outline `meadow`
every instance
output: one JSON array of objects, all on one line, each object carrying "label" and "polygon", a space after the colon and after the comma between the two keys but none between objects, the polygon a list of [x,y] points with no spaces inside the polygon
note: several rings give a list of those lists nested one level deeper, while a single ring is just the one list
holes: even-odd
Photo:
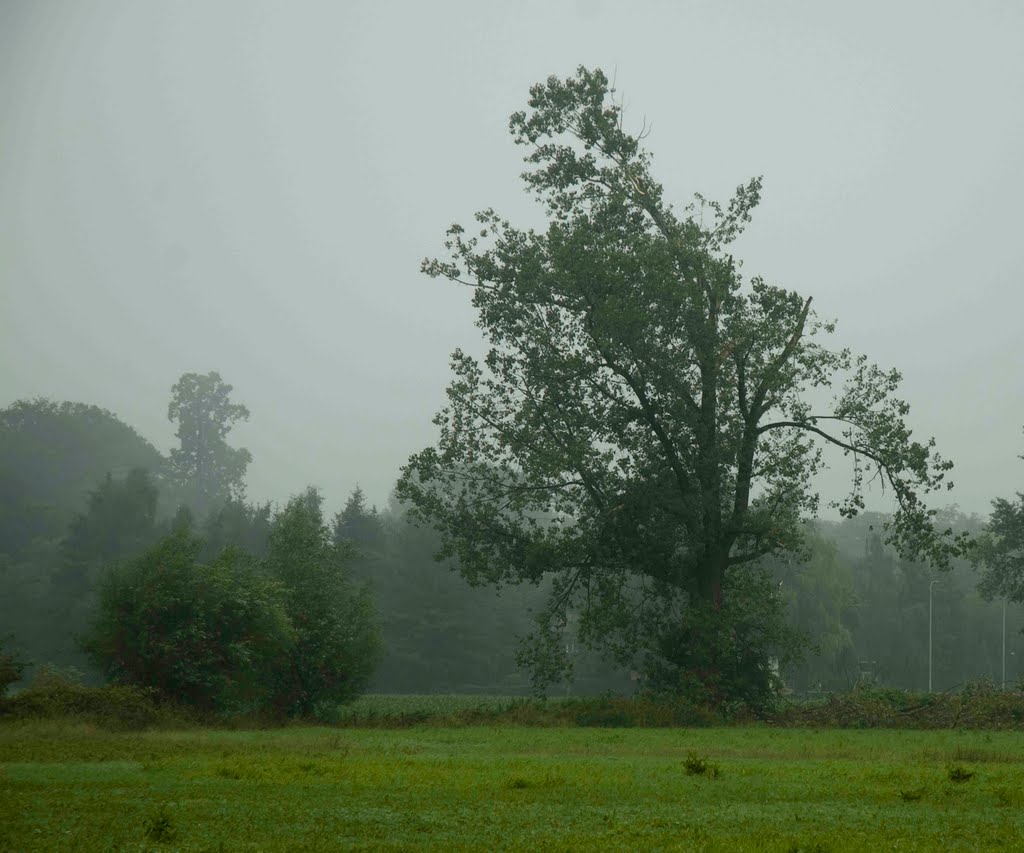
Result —
[{"label": "meadow", "polygon": [[722,728],[605,728],[513,726],[297,727],[242,731],[205,729],[110,731],[91,724],[56,721],[7,721],[0,725],[0,851],[124,851],[307,851],[347,849],[824,851],[829,850],[1024,850],[1024,734],[1018,731],[813,730],[741,726]]}]

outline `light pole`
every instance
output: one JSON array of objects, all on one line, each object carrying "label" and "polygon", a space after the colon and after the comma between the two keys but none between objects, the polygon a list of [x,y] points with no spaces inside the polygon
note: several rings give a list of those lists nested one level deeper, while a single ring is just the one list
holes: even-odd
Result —
[{"label": "light pole", "polygon": [[934,586],[939,580],[932,580],[929,585],[929,625],[928,648],[928,689],[929,695],[932,691],[932,591]]},{"label": "light pole", "polygon": [[1006,678],[1006,599],[1004,598],[1002,605],[1002,663],[1001,686],[1001,690],[1005,690]]}]

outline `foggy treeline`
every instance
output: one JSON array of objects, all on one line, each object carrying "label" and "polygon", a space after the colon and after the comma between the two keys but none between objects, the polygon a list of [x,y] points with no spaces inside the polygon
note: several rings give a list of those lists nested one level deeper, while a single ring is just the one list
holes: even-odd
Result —
[{"label": "foggy treeline", "polygon": [[[100,679],[77,644],[94,608],[98,580],[109,565],[136,557],[169,531],[175,518],[186,512],[204,541],[207,559],[232,544],[258,557],[265,553],[274,507],[233,497],[201,510],[169,475],[169,460],[136,431],[109,412],[88,404],[22,400],[0,411],[0,631],[32,663],[76,668],[88,682]],[[862,680],[916,691],[928,688],[929,594],[931,590],[933,688],[941,691],[979,677],[1003,679],[1003,604],[985,601],[976,590],[976,572],[962,561],[949,573],[932,574],[927,567],[904,562],[882,543],[884,516],[868,513],[850,521],[813,523],[804,557],[776,557],[764,566],[775,577],[794,626],[805,633],[812,647],[805,661],[783,673],[788,686],[798,693],[849,689]],[[351,544],[350,572],[371,586],[385,653],[370,686],[371,691],[411,693],[527,693],[530,681],[515,663],[516,638],[529,632],[547,591],[542,587],[474,588],[434,556],[441,543],[431,530],[416,526],[393,498],[384,509],[369,505],[360,487],[349,484],[350,496],[333,521],[334,538]],[[569,624],[565,639],[574,649],[577,694],[632,690],[630,674],[575,646]],[[1022,612],[1013,605],[1005,610],[1006,680],[1017,680]],[[985,520],[947,509],[940,521],[958,530],[979,533]]]}]

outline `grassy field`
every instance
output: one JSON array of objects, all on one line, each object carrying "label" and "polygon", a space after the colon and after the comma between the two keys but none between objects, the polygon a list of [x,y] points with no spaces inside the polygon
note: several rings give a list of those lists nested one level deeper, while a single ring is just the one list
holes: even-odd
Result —
[{"label": "grassy field", "polygon": [[507,727],[299,728],[244,732],[197,730],[114,733],[79,724],[10,722],[0,726],[0,850],[123,851],[161,850],[510,849],[596,850],[600,849],[759,850],[1024,850],[1024,735],[1018,732],[900,731],[816,731],[749,727],[718,729],[607,729]]},{"label": "grassy field", "polygon": [[[338,723],[361,725],[377,721],[384,722],[399,720],[403,718],[410,719],[452,716],[468,712],[499,713],[524,702],[524,697],[485,695],[461,695],[439,694],[430,695],[394,694],[367,694],[339,709]],[[555,703],[557,699],[547,701]]]}]

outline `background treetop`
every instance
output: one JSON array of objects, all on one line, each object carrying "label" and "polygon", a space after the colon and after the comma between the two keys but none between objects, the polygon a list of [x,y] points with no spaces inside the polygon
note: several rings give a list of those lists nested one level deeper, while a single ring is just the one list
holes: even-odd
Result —
[{"label": "background treetop", "polygon": [[233,402],[230,397],[232,386],[224,382],[218,372],[212,371],[206,374],[185,373],[172,388],[172,397],[168,407],[168,419],[178,424],[176,433],[180,444],[169,453],[173,481],[182,493],[182,502],[191,508],[202,518],[228,500],[244,498],[244,476],[252,457],[246,448],[231,448],[225,439],[236,423],[249,419],[249,410],[245,405]]}]

